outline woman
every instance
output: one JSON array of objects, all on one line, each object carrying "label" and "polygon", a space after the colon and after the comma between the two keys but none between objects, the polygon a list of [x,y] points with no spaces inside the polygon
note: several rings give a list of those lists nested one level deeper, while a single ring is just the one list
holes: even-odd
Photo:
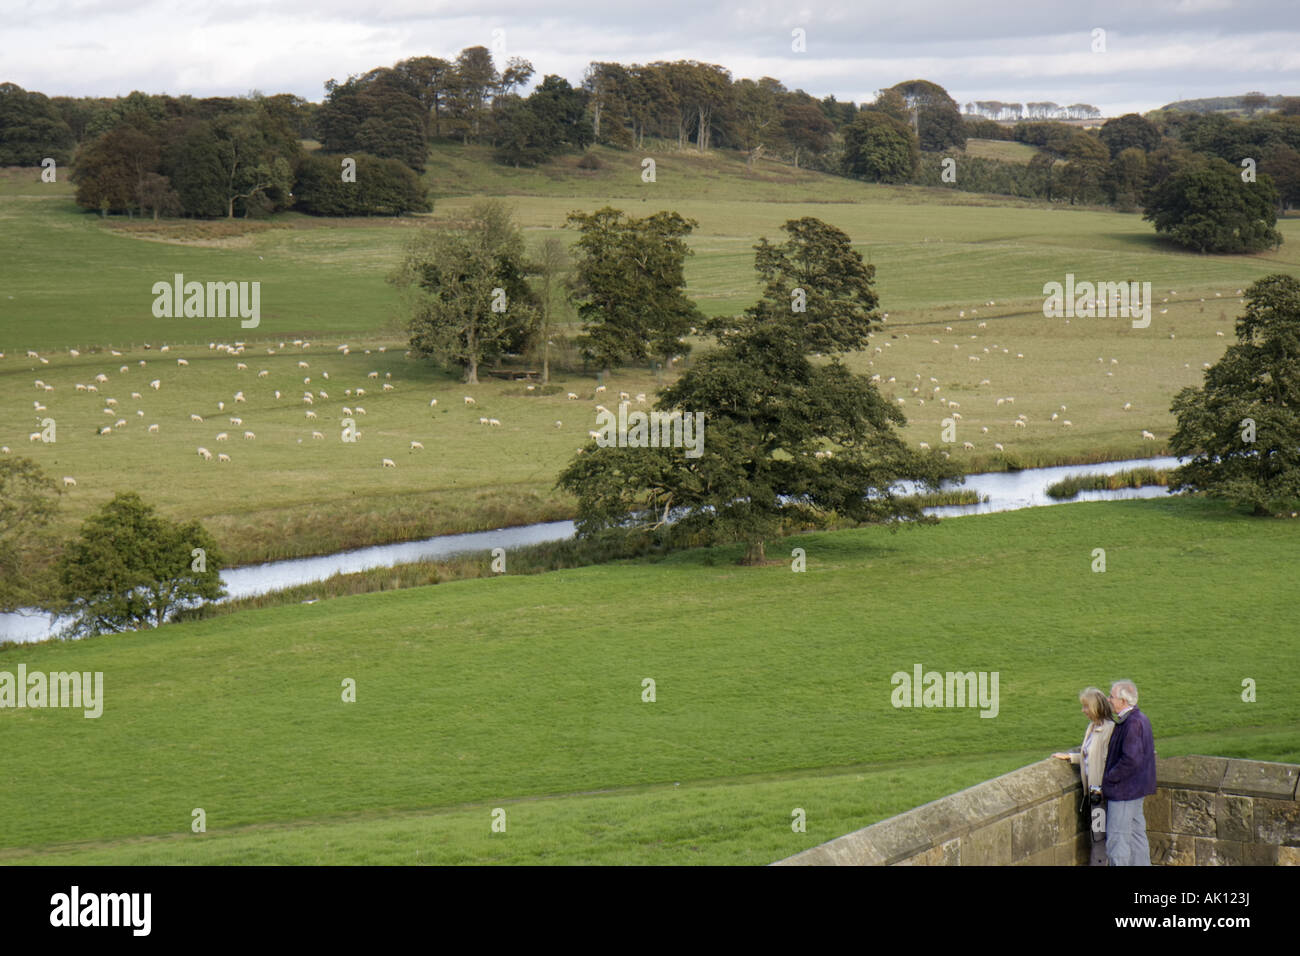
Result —
[{"label": "woman", "polygon": [[1083,793],[1083,806],[1086,810],[1091,841],[1089,865],[1107,866],[1105,846],[1105,801],[1100,792],[1110,740],[1115,726],[1111,705],[1105,694],[1096,687],[1088,687],[1078,696],[1082,706],[1082,711],[1089,721],[1080,752],[1053,754],[1055,758],[1068,760],[1080,767]]}]

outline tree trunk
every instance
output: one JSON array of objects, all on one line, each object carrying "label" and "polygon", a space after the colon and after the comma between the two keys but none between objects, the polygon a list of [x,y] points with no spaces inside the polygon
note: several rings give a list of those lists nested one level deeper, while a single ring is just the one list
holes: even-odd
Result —
[{"label": "tree trunk", "polygon": [[760,566],[764,564],[766,560],[765,555],[765,544],[763,540],[749,542],[746,553],[741,563],[748,566]]},{"label": "tree trunk", "polygon": [[476,355],[469,358],[466,382],[467,385],[479,385],[477,373],[478,363]]}]

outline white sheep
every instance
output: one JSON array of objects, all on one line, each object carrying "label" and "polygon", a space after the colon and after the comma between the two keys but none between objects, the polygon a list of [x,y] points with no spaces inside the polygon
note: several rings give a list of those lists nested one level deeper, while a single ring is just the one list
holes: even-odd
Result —
[{"label": "white sheep", "polygon": [[142,400],[141,394],[137,392],[131,392],[130,395],[131,399],[136,400]]},{"label": "white sheep", "polygon": [[475,405],[476,403],[475,399],[469,396],[464,396],[464,404],[468,406],[471,405]]},{"label": "white sheep", "polygon": [[252,440],[256,438],[255,432],[249,431],[245,431],[243,434],[243,438],[246,440]]},{"label": "white sheep", "polygon": [[366,410],[360,406],[355,406],[355,413],[358,415],[367,415]]},{"label": "white sheep", "polygon": [[211,461],[212,457],[212,453],[204,447],[200,447],[197,450],[198,455],[205,460]]},{"label": "white sheep", "polygon": [[638,393],[635,398],[635,401],[639,404],[644,404],[646,401],[646,393]]},{"label": "white sheep", "polygon": [[230,438],[227,432],[223,432],[216,435],[216,441],[226,441]]},{"label": "white sheep", "polygon": [[392,459],[384,458],[382,461],[382,467],[389,468],[397,468],[396,463]]},{"label": "white sheep", "polygon": [[64,487],[75,487],[77,483],[74,477],[68,476],[63,476],[62,480]]},{"label": "white sheep", "polygon": [[243,422],[242,418],[236,417],[230,417],[229,421],[231,425],[242,426]]},{"label": "white sheep", "polygon": [[437,405],[437,399],[435,398],[430,400],[429,407],[433,407]]},{"label": "white sheep", "polygon": [[150,424],[148,427],[148,432],[155,434],[159,433],[159,426],[156,424]]},{"label": "white sheep", "polygon": [[268,370],[263,369],[258,371],[257,376],[259,378],[266,378],[269,374]]},{"label": "white sheep", "polygon": [[595,439],[599,439],[601,437],[601,433],[593,430],[588,432],[589,438]]},{"label": "white sheep", "polygon": [[310,420],[318,419],[317,413],[311,410],[307,410],[305,414],[306,418]]},{"label": "white sheep", "polygon": [[87,391],[86,385],[78,382],[75,386],[75,390],[83,392]]},{"label": "white sheep", "polygon": [[243,392],[241,390],[235,394],[234,399],[236,403],[246,402],[246,400]]},{"label": "white sheep", "polygon": [[362,388],[358,388],[355,390],[355,394],[357,397],[361,397],[365,395],[365,390]]},{"label": "white sheep", "polygon": [[296,364],[298,368],[303,369],[309,368],[309,363],[305,361],[300,361]]},{"label": "white sheep", "polygon": [[600,385],[595,388],[595,394],[599,394],[603,393],[607,390],[605,385]]},{"label": "white sheep", "polygon": [[187,367],[189,364],[187,360],[183,359],[177,359],[177,365],[183,367]]},{"label": "white sheep", "polygon": [[191,414],[190,417],[191,421],[197,423],[203,423],[203,418],[199,415],[195,414]]},{"label": "white sheep", "polygon": [[128,421],[124,419],[119,419],[114,423],[114,427],[119,428],[125,427]]},{"label": "white sheep", "polygon": [[974,445],[969,442],[963,442],[963,450],[974,450]]},{"label": "white sheep", "polygon": [[95,376],[95,381],[98,383],[103,384],[107,383],[108,379],[106,375],[102,373]]},{"label": "white sheep", "polygon": [[232,460],[229,455],[224,453],[219,453],[217,456],[217,461],[220,463],[228,463]]},{"label": "white sheep", "polygon": [[353,411],[350,407],[344,406],[342,409],[342,414],[345,416],[349,416],[353,415]]},{"label": "white sheep", "polygon": [[495,427],[501,425],[501,423],[498,419],[492,418],[488,420],[488,424]]},{"label": "white sheep", "polygon": [[568,392],[567,397],[568,400],[576,400],[580,397],[576,393]]},{"label": "white sheep", "polygon": [[480,425],[488,425],[489,419],[485,417],[479,417],[478,421]]},{"label": "white sheep", "polygon": [[422,443],[418,441],[411,441],[410,446],[412,450],[424,450],[424,447]]},{"label": "white sheep", "polygon": [[241,362],[237,362],[236,369],[242,371],[247,370],[248,367],[246,363]]},{"label": "white sheep", "polygon": [[149,385],[154,391],[160,390],[160,380],[156,379],[149,383]]},{"label": "white sheep", "polygon": [[11,450],[10,450],[9,446],[0,446],[0,454],[9,454]]},{"label": "white sheep", "polygon": [[303,401],[308,405],[314,404],[314,398],[309,394],[303,396]]},{"label": "white sheep", "polygon": [[1071,427],[1073,423],[1069,420],[1063,420],[1062,423],[1063,427]]},{"label": "white sheep", "polygon": [[377,380],[380,374],[376,371],[371,371],[373,372],[368,373],[367,377],[368,379]]},{"label": "white sheep", "polygon": [[931,446],[926,442],[919,442],[919,447],[924,450],[930,450]]},{"label": "white sheep", "polygon": [[1155,440],[1156,436],[1149,431],[1143,430],[1141,434],[1144,440]]},{"label": "white sheep", "polygon": [[1027,427],[1026,422],[1023,420],[1017,419],[1014,423],[1015,427],[1020,427],[1022,428]]},{"label": "white sheep", "polygon": [[322,432],[316,431],[312,431],[312,439],[319,439],[323,440],[324,436]]},{"label": "white sheep", "polygon": [[383,391],[394,391],[394,386],[389,383],[384,383],[382,387]]}]

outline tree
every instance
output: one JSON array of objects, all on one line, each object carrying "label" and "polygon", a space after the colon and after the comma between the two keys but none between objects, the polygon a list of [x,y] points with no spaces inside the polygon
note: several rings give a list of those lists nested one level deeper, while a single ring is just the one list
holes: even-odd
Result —
[{"label": "tree", "polygon": [[[558,484],[578,497],[578,533],[584,536],[662,532],[678,542],[705,543],[739,540],[746,544],[744,564],[765,563],[765,541],[784,527],[824,524],[834,516],[861,521],[927,521],[918,504],[898,497],[893,488],[907,478],[931,488],[957,472],[941,456],[914,453],[894,430],[905,423],[904,415],[864,376],[853,374],[838,360],[838,353],[855,347],[877,318],[856,308],[875,301],[869,265],[849,264],[855,255],[842,231],[806,218],[783,227],[793,239],[778,247],[764,242],[757,247],[756,266],[770,288],[737,328],[717,328],[717,346],[663,393],[655,408],[660,414],[703,412],[708,430],[694,454],[680,447],[589,447],[561,474]],[[852,317],[846,322],[842,294],[813,298],[808,313],[794,312],[782,290],[788,283],[810,276],[843,277],[840,291],[851,290]],[[809,353],[816,344],[832,351],[828,362],[814,363]]]},{"label": "tree", "polygon": [[1177,244],[1205,253],[1251,253],[1280,244],[1283,237],[1275,230],[1277,193],[1267,174],[1259,173],[1255,182],[1243,182],[1238,170],[1220,159],[1212,158],[1177,172],[1151,191],[1143,218],[1154,222],[1157,232],[1166,235]]},{"label": "tree", "polygon": [[698,224],[675,213],[662,212],[640,219],[633,218],[610,206],[589,214],[574,212],[567,219],[582,232],[576,244],[578,256],[573,294],[585,332],[578,340],[584,354],[608,369],[627,361],[648,361],[652,354],[665,359],[690,350],[683,339],[692,325],[703,324],[703,317],[685,293],[684,262],[691,253],[684,239]]},{"label": "tree", "polygon": [[354,182],[344,182],[342,178],[342,157],[317,154],[305,157],[300,164],[293,192],[296,208],[313,215],[334,216],[366,216],[383,215],[398,216],[411,211],[426,212],[431,209],[426,187],[410,168],[397,159],[384,159],[360,153],[350,157],[356,162]]},{"label": "tree", "polygon": [[1097,135],[1106,146],[1112,158],[1117,157],[1124,149],[1135,148],[1148,153],[1159,145],[1161,137],[1158,129],[1154,123],[1138,114],[1130,113],[1108,120],[1102,126]]},{"label": "tree", "polygon": [[1259,110],[1268,105],[1269,99],[1266,95],[1258,91],[1252,91],[1244,94],[1241,99],[1242,106],[1246,111],[1249,116],[1253,116]]},{"label": "tree", "polygon": [[32,560],[36,544],[56,513],[60,491],[56,483],[31,459],[25,457],[7,458],[0,458],[0,613],[37,605],[39,595],[44,589],[32,567]]},{"label": "tree", "polygon": [[407,246],[404,259],[388,280],[406,291],[409,297],[411,345],[415,353],[464,368],[466,384],[478,384],[478,366],[509,352],[521,352],[535,336],[537,313],[535,297],[526,280],[527,267],[522,236],[507,207],[498,200],[475,204],[467,221],[452,228],[429,227],[416,234]]},{"label": "tree", "polygon": [[494,117],[497,130],[497,159],[517,167],[537,165],[568,148],[581,150],[593,141],[593,132],[586,118],[587,91],[573,88],[563,77],[548,74],[526,100],[514,95],[500,97],[494,105]]},{"label": "tree", "polygon": [[78,538],[70,543],[59,560],[58,571],[67,604],[63,612],[77,618],[70,631],[80,635],[118,632],[162,625],[170,613],[197,600],[215,600],[225,593],[219,574],[223,559],[214,538],[196,520],[181,525],[161,517],[135,493],[119,493],[84,522]]},{"label": "tree", "polygon": [[791,148],[794,166],[798,169],[801,154],[819,156],[830,147],[835,127],[819,106],[813,103],[787,105],[782,112],[781,124],[785,139]]},{"label": "tree", "polygon": [[734,108],[739,144],[746,153],[746,165],[749,169],[765,146],[781,145],[783,130],[781,123],[780,99],[787,92],[779,82],[769,77],[764,77],[758,81],[742,79],[733,85]]},{"label": "tree", "polygon": [[501,78],[486,47],[476,46],[462,50],[454,65],[452,85],[450,89],[448,112],[454,126],[466,144],[476,141],[484,132],[493,93],[500,86]]},{"label": "tree", "polygon": [[1109,153],[1104,144],[1096,137],[1082,130],[1074,131],[1065,151],[1067,162],[1062,174],[1061,180],[1071,204],[1097,195],[1100,191],[1100,185],[1109,164]]},{"label": "tree", "polygon": [[76,202],[82,208],[99,209],[106,201],[109,209],[125,211],[138,204],[139,192],[147,175],[156,171],[160,156],[159,145],[154,138],[132,126],[125,125],[109,131],[84,145],[77,155],[76,168],[72,177],[77,186]]},{"label": "tree", "polygon": [[1300,281],[1283,273],[1262,278],[1247,288],[1245,311],[1236,321],[1236,341],[1206,373],[1204,387],[1182,389],[1171,406],[1179,426],[1169,441],[1172,452],[1191,460],[1171,474],[1170,489],[1196,491],[1250,505],[1257,514],[1268,513],[1268,504],[1300,498]]},{"label": "tree", "polygon": [[549,384],[549,357],[558,295],[570,267],[570,262],[566,246],[558,237],[550,236],[543,240],[536,261],[531,270],[538,278],[536,294],[540,305],[540,319],[539,338],[542,348],[543,357],[542,384]]},{"label": "tree", "polygon": [[398,158],[418,174],[424,171],[427,152],[428,105],[446,94],[430,92],[428,84],[446,80],[426,78],[418,67],[402,69],[376,69],[361,77],[351,77],[342,85],[331,79],[326,84],[327,97],[316,116],[319,136],[324,152],[342,155],[365,153],[383,158]]},{"label": "tree", "polygon": [[1128,147],[1117,154],[1111,162],[1106,177],[1105,186],[1112,203],[1120,210],[1128,212],[1136,209],[1141,201],[1147,177],[1147,156],[1139,147]]},{"label": "tree", "polygon": [[922,150],[933,152],[950,148],[965,149],[965,132],[958,106],[943,87],[930,81],[917,79],[897,84],[889,89],[901,95],[911,113],[912,126]]},{"label": "tree", "polygon": [[66,165],[70,159],[75,142],[73,134],[57,107],[42,93],[28,92],[13,83],[0,83],[0,166],[38,166],[45,157],[54,158],[59,165]]},{"label": "tree", "polygon": [[919,163],[919,152],[915,136],[909,126],[889,115],[872,110],[863,110],[844,130],[844,150],[843,167],[846,174],[876,182],[899,183],[911,180]]},{"label": "tree", "polygon": [[152,211],[154,221],[158,221],[159,215],[172,216],[179,214],[182,209],[179,193],[172,189],[168,177],[152,172],[145,174],[136,190],[136,200],[142,212],[147,209]]}]

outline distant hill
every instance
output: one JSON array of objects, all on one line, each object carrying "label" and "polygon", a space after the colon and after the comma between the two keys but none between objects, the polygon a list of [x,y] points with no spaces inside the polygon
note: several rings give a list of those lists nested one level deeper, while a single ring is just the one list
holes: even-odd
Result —
[{"label": "distant hill", "polygon": [[[1243,95],[1228,96],[1183,100],[1168,104],[1160,109],[1197,113],[1232,112],[1247,112],[1243,103]],[[1262,110],[1275,110],[1281,107],[1284,95],[1268,96],[1268,104]]]}]

